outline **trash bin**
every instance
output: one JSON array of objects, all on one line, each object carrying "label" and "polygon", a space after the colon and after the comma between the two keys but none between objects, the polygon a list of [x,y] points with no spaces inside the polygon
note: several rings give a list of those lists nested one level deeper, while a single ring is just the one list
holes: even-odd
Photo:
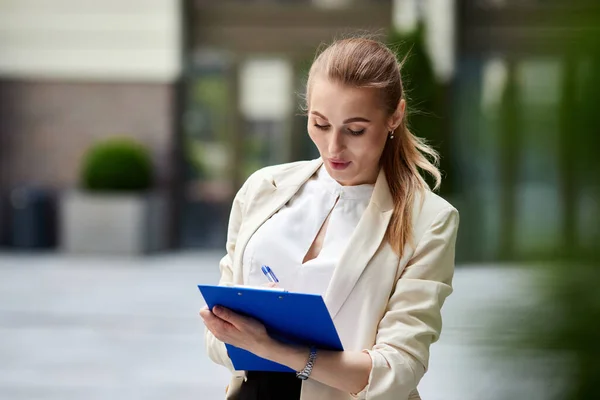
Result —
[{"label": "trash bin", "polygon": [[12,247],[26,249],[41,249],[54,248],[57,242],[56,215],[57,210],[56,203],[56,199],[51,190],[39,187],[24,186],[13,189],[10,193],[9,202],[9,217],[10,223],[8,244]]},{"label": "trash bin", "polygon": [[7,201],[6,194],[0,190],[0,247],[5,247],[8,243],[8,217],[7,219],[8,213]]}]

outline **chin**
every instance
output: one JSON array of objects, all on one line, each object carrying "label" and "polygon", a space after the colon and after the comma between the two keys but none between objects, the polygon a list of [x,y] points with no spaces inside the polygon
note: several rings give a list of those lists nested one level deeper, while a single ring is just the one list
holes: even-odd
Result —
[{"label": "chin", "polygon": [[327,165],[327,170],[330,176],[334,179],[340,183],[347,184],[348,182],[352,182],[355,179],[356,175],[351,169],[352,168],[348,168],[345,170],[338,170],[331,168]]}]

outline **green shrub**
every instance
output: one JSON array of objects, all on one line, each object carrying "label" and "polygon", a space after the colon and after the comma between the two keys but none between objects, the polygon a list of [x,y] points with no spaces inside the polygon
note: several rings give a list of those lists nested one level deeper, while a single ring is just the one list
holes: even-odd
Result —
[{"label": "green shrub", "polygon": [[95,144],[89,149],[84,157],[81,174],[81,184],[83,189],[93,191],[121,192],[126,191],[146,191],[152,186],[153,174],[153,169],[151,157],[146,147],[132,139],[119,137],[104,140]]}]

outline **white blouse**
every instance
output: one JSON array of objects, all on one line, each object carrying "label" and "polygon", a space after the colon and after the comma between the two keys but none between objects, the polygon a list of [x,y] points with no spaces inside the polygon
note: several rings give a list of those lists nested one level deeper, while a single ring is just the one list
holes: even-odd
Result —
[{"label": "white blouse", "polygon": [[[243,254],[243,276],[245,285],[260,286],[269,281],[260,269],[264,265],[268,265],[280,281],[279,286],[291,292],[298,292],[318,294],[324,296],[335,268],[371,198],[374,185],[368,184],[353,186],[342,186],[330,176],[323,165],[313,177],[302,186],[292,199],[258,229],[249,241]],[[304,263],[303,261],[325,221],[331,212],[321,250],[317,257]]]}]

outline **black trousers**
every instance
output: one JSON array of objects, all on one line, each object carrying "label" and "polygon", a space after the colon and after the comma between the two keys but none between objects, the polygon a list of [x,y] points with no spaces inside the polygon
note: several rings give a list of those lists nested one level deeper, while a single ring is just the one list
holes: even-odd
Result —
[{"label": "black trousers", "polygon": [[246,381],[242,383],[239,399],[242,400],[300,400],[302,381],[296,377],[295,373],[268,372],[252,371],[248,371]]}]

